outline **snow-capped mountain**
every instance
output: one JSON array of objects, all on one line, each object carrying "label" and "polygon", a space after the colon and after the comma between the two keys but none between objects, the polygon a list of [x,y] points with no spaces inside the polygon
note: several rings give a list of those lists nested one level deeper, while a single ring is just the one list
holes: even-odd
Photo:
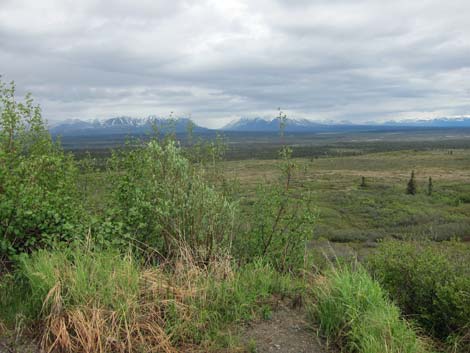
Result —
[{"label": "snow-capped mountain", "polygon": [[[360,131],[383,130],[405,129],[434,128],[470,128],[470,117],[462,117],[460,118],[439,118],[428,120],[412,120],[390,121],[383,123],[372,122],[368,123],[355,124],[348,121],[334,122],[317,122],[305,119],[286,119],[285,132],[314,132],[337,131]],[[280,130],[280,122],[279,118],[271,120],[260,118],[242,118],[227,125],[221,129],[227,131],[250,132],[275,132]]]},{"label": "snow-capped mountain", "polygon": [[441,117],[443,118],[438,118],[427,120],[422,119],[416,120],[410,119],[398,121],[391,121],[384,123],[384,125],[395,126],[423,127],[470,127],[470,117],[453,117],[455,118]]},{"label": "snow-capped mountain", "polygon": [[50,130],[53,135],[73,136],[92,135],[132,134],[141,134],[151,132],[154,127],[163,132],[170,131],[174,131],[177,133],[182,133],[187,131],[189,124],[193,124],[193,132],[203,132],[209,130],[197,125],[187,118],[180,118],[172,120],[155,116],[150,116],[142,119],[122,116],[101,120],[96,119],[91,121],[76,119],[63,122],[51,127]]},{"label": "snow-capped mountain", "polygon": [[[96,119],[89,121],[77,119],[65,121],[49,128],[52,134],[66,136],[111,135],[124,134],[133,135],[144,134],[152,131],[154,126],[163,133],[171,130],[177,133],[185,133],[188,129],[188,124],[193,123],[193,133],[207,132],[212,130],[196,125],[189,118],[179,118],[172,121],[155,116],[150,116],[142,119],[123,116],[100,120]],[[356,124],[347,121],[335,122],[331,121],[325,122],[317,122],[305,119],[286,119],[285,132],[291,133],[310,132],[333,132],[362,131],[433,128],[470,128],[470,117],[463,117],[459,118],[439,118],[428,120],[414,120],[390,121],[383,123],[372,122],[368,123]],[[242,118],[226,125],[220,130],[230,132],[263,132],[276,133],[280,131],[280,118],[270,120],[261,118]]]},{"label": "snow-capped mountain", "polygon": [[[271,120],[260,118],[242,118],[232,122],[222,128],[222,130],[229,131],[263,132],[261,131],[272,132],[280,131],[280,119],[276,118]],[[294,119],[286,118],[285,131],[288,132],[298,132],[318,130],[328,125],[315,122],[305,119]]]}]

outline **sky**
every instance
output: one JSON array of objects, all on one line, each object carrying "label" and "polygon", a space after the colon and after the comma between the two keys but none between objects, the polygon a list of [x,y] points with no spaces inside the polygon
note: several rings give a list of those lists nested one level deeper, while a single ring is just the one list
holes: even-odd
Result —
[{"label": "sky", "polygon": [[466,0],[296,0],[191,0],[102,0],[0,0],[0,73],[3,81],[15,80],[19,96],[30,91],[49,122],[78,118],[87,119],[121,116],[144,117],[149,115],[190,117],[199,124],[210,127],[219,127],[239,117],[275,117],[279,106],[292,118],[359,122],[470,116],[470,1]]}]

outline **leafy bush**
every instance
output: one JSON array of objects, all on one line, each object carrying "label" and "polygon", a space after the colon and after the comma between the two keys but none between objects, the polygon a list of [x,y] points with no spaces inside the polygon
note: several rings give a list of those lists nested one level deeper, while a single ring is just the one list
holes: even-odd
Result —
[{"label": "leafy bush", "polygon": [[71,156],[65,155],[59,146],[53,142],[43,123],[39,107],[33,105],[31,97],[27,96],[24,102],[16,102],[14,84],[7,85],[0,82],[0,232],[3,236],[0,240],[0,259],[9,259],[19,253],[46,246],[58,241],[70,240],[82,233],[81,223],[84,218],[84,213],[79,201],[77,185],[77,169]]},{"label": "leafy bush", "polygon": [[152,140],[143,147],[114,153],[110,161],[109,175],[111,194],[108,210],[111,219],[123,232],[125,237],[119,240],[125,244],[130,240],[139,246],[156,252],[166,258],[174,256],[182,248],[190,249],[192,255],[203,261],[207,261],[221,251],[228,251],[233,240],[233,226],[236,207],[205,181],[202,174],[195,169],[183,155],[181,150],[172,139],[160,144],[158,140]]},{"label": "leafy bush", "polygon": [[315,302],[310,311],[313,319],[318,322],[322,333],[348,351],[362,353],[376,353],[391,352],[400,353],[427,352],[425,345],[417,336],[411,327],[405,321],[401,319],[399,309],[387,299],[385,293],[377,282],[376,282],[361,268],[355,271],[345,268],[331,270],[318,280],[313,288],[313,293]]},{"label": "leafy bush", "polygon": [[313,207],[308,193],[296,195],[292,189],[292,179],[296,164],[292,161],[290,148],[284,147],[281,151],[281,177],[277,183],[258,186],[255,199],[249,213],[245,213],[245,228],[241,230],[240,235],[236,240],[235,248],[239,257],[248,261],[261,258],[266,260],[273,264],[275,268],[282,272],[295,271],[304,266],[307,241],[313,237],[313,229],[316,219],[316,211]]},{"label": "leafy bush", "polygon": [[428,332],[441,339],[446,339],[451,335],[459,333],[463,336],[470,336],[470,250],[467,244],[456,242],[444,242],[440,243],[422,242],[409,242],[389,241],[381,244],[377,251],[369,258],[369,268],[406,314],[412,315]]},{"label": "leafy bush", "polygon": [[[241,230],[235,244],[236,253],[241,260],[248,261],[262,259],[272,264],[280,272],[295,272],[305,266],[307,241],[313,237],[313,226],[316,220],[316,211],[312,206],[310,192],[299,195],[295,194],[292,186],[295,173],[299,166],[292,158],[293,149],[284,144],[279,152],[280,161],[279,165],[280,177],[277,183],[260,185],[258,187],[255,200],[251,208],[251,212],[245,213],[244,226]],[[287,121],[287,116],[279,109],[280,136],[284,141],[284,131]]]}]

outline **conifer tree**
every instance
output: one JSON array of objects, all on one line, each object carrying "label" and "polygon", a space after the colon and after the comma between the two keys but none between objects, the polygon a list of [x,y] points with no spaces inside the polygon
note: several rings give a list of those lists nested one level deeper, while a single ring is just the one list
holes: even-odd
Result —
[{"label": "conifer tree", "polygon": [[428,188],[427,192],[428,196],[431,196],[433,191],[433,186],[432,177],[429,177],[428,182]]},{"label": "conifer tree", "polygon": [[364,176],[361,176],[361,182],[360,187],[365,187],[367,186],[366,181]]},{"label": "conifer tree", "polygon": [[411,174],[410,180],[408,181],[406,193],[410,195],[415,195],[417,192],[417,187],[416,183],[414,169]]}]

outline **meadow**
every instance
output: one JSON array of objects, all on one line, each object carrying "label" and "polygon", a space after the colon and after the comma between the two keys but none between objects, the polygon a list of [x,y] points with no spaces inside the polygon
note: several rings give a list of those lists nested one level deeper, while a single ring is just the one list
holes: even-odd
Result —
[{"label": "meadow", "polygon": [[[382,238],[449,240],[454,236],[468,241],[470,234],[470,149],[455,149],[451,150],[437,148],[424,151],[409,150],[372,153],[342,157],[302,158],[296,159],[298,165],[294,187],[297,193],[309,192],[317,209],[319,217],[314,232],[314,236],[337,242],[373,242]],[[241,195],[247,200],[253,195],[257,184],[261,180],[274,181],[278,176],[277,160],[251,160],[229,161],[224,164],[226,175],[239,181]],[[415,171],[418,190],[417,195],[407,195],[405,191],[407,183],[413,170]],[[432,194],[428,195],[429,176],[432,178]],[[361,186],[363,176],[366,184]]]}]

